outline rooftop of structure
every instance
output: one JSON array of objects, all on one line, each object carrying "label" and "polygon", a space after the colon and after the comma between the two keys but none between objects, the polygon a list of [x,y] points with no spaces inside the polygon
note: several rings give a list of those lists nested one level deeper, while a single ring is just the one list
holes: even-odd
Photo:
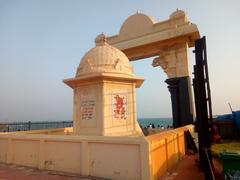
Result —
[{"label": "rooftop of structure", "polygon": [[83,57],[80,62],[80,64],[77,70],[76,77],[79,77],[87,74],[106,73],[114,73],[123,74],[127,75],[134,76],[133,72],[133,68],[129,61],[128,57],[120,50],[110,45],[106,42],[106,36],[103,34],[98,35],[95,40],[96,46],[86,53]]}]

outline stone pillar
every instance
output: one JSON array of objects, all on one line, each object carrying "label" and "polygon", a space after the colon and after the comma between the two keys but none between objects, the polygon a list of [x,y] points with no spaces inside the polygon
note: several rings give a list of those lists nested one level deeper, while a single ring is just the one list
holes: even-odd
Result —
[{"label": "stone pillar", "polygon": [[173,126],[174,128],[183,126],[189,124],[191,124],[193,121],[193,114],[192,105],[193,107],[192,100],[192,94],[191,89],[190,78],[188,77],[180,77],[178,78],[170,78],[165,81],[168,85],[169,91],[171,95],[172,106]]},{"label": "stone pillar", "polygon": [[180,121],[180,115],[179,98],[179,87],[178,80],[173,78],[172,79],[168,79],[165,81],[168,85],[168,87],[171,97],[172,111],[173,125],[174,129],[176,127],[180,127],[181,122]]},{"label": "stone pillar", "polygon": [[175,128],[190,124],[193,122],[193,109],[191,81],[189,67],[188,44],[186,43],[178,44],[170,47],[166,47],[163,51],[160,52],[160,57],[153,59],[153,67],[161,66],[168,76],[168,79],[165,81],[168,85],[169,91],[171,95],[172,107],[173,127]]}]

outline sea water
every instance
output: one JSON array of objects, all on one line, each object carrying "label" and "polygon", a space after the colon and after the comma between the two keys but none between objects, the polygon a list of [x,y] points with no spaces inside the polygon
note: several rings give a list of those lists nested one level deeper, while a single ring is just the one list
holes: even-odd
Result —
[{"label": "sea water", "polygon": [[155,127],[162,126],[165,128],[169,127],[167,126],[172,126],[173,120],[172,122],[172,118],[138,118],[138,121],[139,123],[143,128],[149,126],[150,124],[154,124]]}]

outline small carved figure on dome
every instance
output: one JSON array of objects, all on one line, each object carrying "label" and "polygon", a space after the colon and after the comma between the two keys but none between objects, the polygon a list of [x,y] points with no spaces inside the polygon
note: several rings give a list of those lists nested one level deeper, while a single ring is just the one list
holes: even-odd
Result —
[{"label": "small carved figure on dome", "polygon": [[95,40],[96,46],[102,45],[106,44],[107,38],[105,34],[102,33],[96,37]]}]

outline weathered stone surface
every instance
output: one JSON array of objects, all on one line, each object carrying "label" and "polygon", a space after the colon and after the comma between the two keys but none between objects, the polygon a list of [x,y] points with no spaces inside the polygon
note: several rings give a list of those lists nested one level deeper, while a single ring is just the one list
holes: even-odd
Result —
[{"label": "weathered stone surface", "polygon": [[95,39],[96,47],[95,47],[85,54],[81,61],[76,74],[77,77],[63,81],[74,89],[74,108],[73,117],[74,121],[73,126],[75,134],[84,135],[113,136],[143,135],[137,121],[136,110],[135,87],[139,87],[142,83],[143,79],[136,77],[133,72],[133,68],[125,54],[118,49],[106,43],[106,36],[102,34]]}]

